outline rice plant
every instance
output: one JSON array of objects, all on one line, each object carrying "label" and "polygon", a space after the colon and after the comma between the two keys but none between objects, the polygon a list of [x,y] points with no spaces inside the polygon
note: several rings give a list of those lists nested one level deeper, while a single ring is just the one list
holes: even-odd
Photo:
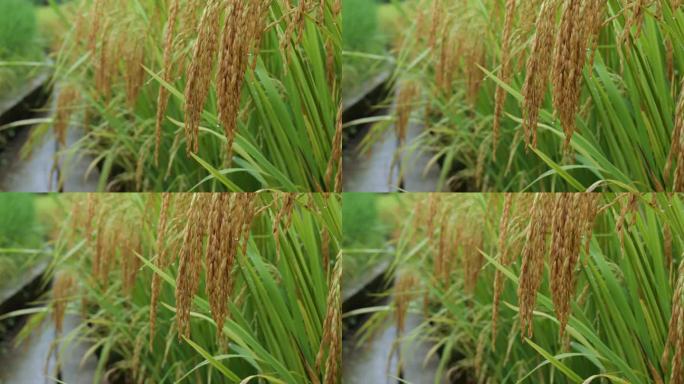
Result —
[{"label": "rice plant", "polygon": [[445,185],[454,190],[517,191],[681,191],[683,187],[682,135],[684,104],[682,85],[684,70],[684,10],[679,0],[627,1],[488,0],[473,2],[454,2],[439,0],[414,0],[398,8],[404,16],[404,33],[397,49],[398,66],[395,76],[399,89],[408,88],[403,99],[398,101],[395,115],[397,135],[401,138],[402,129],[408,122],[424,127],[419,137],[403,145],[404,167],[409,167],[413,153],[427,151],[441,167],[440,189]]},{"label": "rice plant", "polygon": [[[408,220],[398,225],[394,271],[396,278],[389,310],[378,309],[368,324],[377,324],[379,319],[392,315],[397,324],[398,339],[410,342],[429,341],[440,361],[437,380],[448,377],[459,382],[522,383],[683,383],[684,327],[682,315],[684,280],[684,202],[680,195],[656,194],[620,194],[540,193],[536,194],[438,195],[412,195],[404,198]],[[414,329],[404,329],[403,322],[409,312],[424,318],[423,325]]]},{"label": "rice plant", "polygon": [[85,134],[75,147],[63,152],[68,157],[92,155],[91,169],[97,168],[100,173],[99,190],[137,190],[170,191],[207,190],[253,191],[268,188],[290,191],[333,191],[339,182],[338,119],[340,100],[340,0],[272,0],[255,2],[242,0],[184,0],[144,1],[80,0],[56,9],[71,28],[64,38],[56,60],[56,81],[62,91],[54,124],[58,136],[63,137],[64,127],[81,128]]},{"label": "rice plant", "polygon": [[[263,192],[226,194],[111,194],[63,195],[63,201],[70,212],[54,239],[54,284],[48,308],[32,310],[37,319],[51,314],[59,336],[55,343],[59,361],[68,357],[60,355],[61,346],[77,341],[90,343],[99,360],[95,381],[157,383],[193,382],[212,383],[339,383],[340,345],[341,334],[339,306],[341,261],[337,251],[341,228],[338,195],[292,194]],[[65,314],[80,316],[83,321],[77,329],[62,329]]]}]

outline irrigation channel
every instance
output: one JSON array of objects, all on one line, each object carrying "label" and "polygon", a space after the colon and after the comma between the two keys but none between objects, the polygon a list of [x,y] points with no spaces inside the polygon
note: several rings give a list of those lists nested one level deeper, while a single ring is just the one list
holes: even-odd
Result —
[{"label": "irrigation channel", "polygon": [[[72,125],[67,131],[65,148],[60,150],[55,134],[49,125],[55,110],[56,98],[60,87],[52,85],[49,71],[44,71],[36,76],[20,89],[14,92],[0,96],[0,191],[17,192],[89,192],[97,190],[98,181],[97,168],[88,173],[88,167],[93,158],[85,156],[76,156],[66,155],[69,150],[84,135],[81,128]],[[48,128],[39,140],[32,144],[32,151],[26,151],[25,145],[34,139],[34,134]],[[63,177],[63,182],[60,187],[58,180]],[[5,145],[1,144],[5,140]]]},{"label": "irrigation channel", "polygon": [[[428,357],[433,346],[425,342],[401,341],[397,343],[397,330],[393,316],[387,316],[370,339],[359,342],[355,333],[363,323],[368,319],[368,315],[345,316],[343,338],[343,359],[342,376],[345,384],[361,384],[366,383],[389,384],[409,383],[414,384],[435,384],[435,374],[438,368],[438,361],[435,355]],[[389,261],[380,263],[345,285],[343,292],[343,314],[371,306],[386,306],[390,299],[382,296],[393,279],[387,277]],[[409,314],[406,319],[406,335],[418,329],[423,319],[418,314]],[[399,351],[401,351],[402,360],[399,364]]]},{"label": "irrigation channel", "polygon": [[[57,380],[72,384],[92,384],[97,366],[97,358],[88,352],[92,346],[77,340],[59,345],[54,344],[57,332],[50,317],[36,318],[41,321],[36,330],[26,335],[21,335],[21,329],[31,318],[27,315],[7,319],[0,322],[0,359],[0,384],[42,384],[53,383]],[[46,280],[47,262],[43,261],[0,288],[0,315],[27,308],[41,309],[52,282]],[[62,334],[77,333],[77,329],[83,325],[77,316],[67,315],[64,320]],[[57,353],[62,358],[58,364]]]},{"label": "irrigation channel", "polygon": [[[391,69],[381,73],[366,84],[356,95],[344,101],[343,123],[355,126],[353,132],[346,138],[343,149],[344,191],[349,192],[394,192],[399,191],[422,192],[431,192],[436,190],[439,178],[439,171],[436,165],[428,167],[430,158],[426,153],[415,153],[406,158],[398,157],[399,144],[393,128],[387,129],[380,138],[375,141],[367,153],[361,153],[360,146],[370,132],[374,123],[364,121],[392,113],[397,106],[393,103],[388,107],[381,107],[393,90],[391,83]],[[421,134],[422,128],[419,124],[410,124],[407,133],[407,144]],[[400,182],[398,165],[407,161],[411,163]],[[358,125],[353,122],[363,122]]]}]

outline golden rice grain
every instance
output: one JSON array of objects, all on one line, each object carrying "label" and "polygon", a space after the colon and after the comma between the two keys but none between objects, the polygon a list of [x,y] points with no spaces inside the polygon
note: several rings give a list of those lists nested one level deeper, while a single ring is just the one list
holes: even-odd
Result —
[{"label": "golden rice grain", "polygon": [[[503,38],[501,64],[501,68],[499,76],[500,81],[506,83],[510,81],[511,74],[512,38],[513,24],[516,8],[516,0],[506,0],[506,13],[503,34]],[[496,160],[496,153],[500,130],[500,122],[503,111],[507,93],[505,89],[501,86],[497,86],[495,94],[495,108],[493,126],[493,159]]]},{"label": "golden rice grain", "polygon": [[665,182],[669,184],[673,165],[674,167],[673,186],[673,190],[677,192],[684,192],[684,79],[681,84],[681,88],[675,112],[674,126],[672,133],[671,145],[664,172],[665,178]]},{"label": "golden rice grain", "polygon": [[124,296],[131,296],[134,287],[136,278],[141,262],[138,256],[142,253],[141,247],[140,230],[130,225],[126,228],[130,229],[126,233],[124,240],[124,245],[121,249],[122,267],[122,285]]},{"label": "golden rice grain", "polygon": [[219,44],[220,36],[220,27],[219,23],[224,6],[222,0],[211,0],[205,8],[198,29],[198,36],[195,44],[191,63],[187,73],[187,80],[185,90],[185,125],[186,151],[194,153],[199,152],[199,128],[201,115],[209,92],[214,61]]},{"label": "golden rice grain", "polygon": [[577,216],[579,214],[578,209],[580,194],[560,193],[556,195],[553,211],[552,235],[550,257],[550,266],[551,274],[550,278],[552,297],[555,312],[560,324],[560,335],[563,339],[570,312],[570,299],[574,291],[574,275],[581,247],[582,224]]},{"label": "golden rice grain", "polygon": [[116,49],[116,44],[112,44],[111,39],[111,27],[108,20],[104,28],[103,36],[101,45],[99,49],[99,57],[95,67],[95,88],[102,99],[108,100],[111,92],[112,78],[112,66],[113,60],[116,56],[116,52],[113,51]]},{"label": "golden rice grain", "polygon": [[235,251],[237,244],[234,234],[235,229],[230,227],[240,224],[240,216],[235,217],[236,221],[231,224],[230,215],[239,208],[236,195],[218,193],[213,195],[208,218],[208,234],[206,260],[206,289],[212,316],[217,325],[218,333],[221,334],[228,311],[227,303],[232,289],[232,272],[235,261]]},{"label": "golden rice grain", "polygon": [[[504,199],[504,205],[501,217],[499,223],[499,238],[498,243],[499,261],[502,265],[506,266],[510,264],[508,258],[508,248],[506,247],[506,243],[513,199],[513,194],[509,193],[506,193]],[[503,274],[498,268],[495,273],[494,286],[494,292],[492,304],[492,347],[495,348],[495,341],[497,332],[497,328],[499,308],[500,298],[503,291]]]},{"label": "golden rice grain", "polygon": [[442,217],[440,225],[439,241],[432,247],[436,249],[433,270],[433,275],[437,281],[440,281],[447,286],[448,282],[449,272],[447,268],[448,260],[447,252],[450,250],[449,243],[449,215],[445,213],[442,213]]},{"label": "golden rice grain", "polygon": [[96,49],[97,39],[101,26],[103,20],[104,8],[106,0],[94,0],[93,4],[91,8],[90,15],[89,19],[91,20],[90,26],[90,30],[88,36],[88,48],[92,55],[94,54]]},{"label": "golden rice grain", "polygon": [[330,264],[330,234],[328,228],[322,228],[320,232],[321,241],[322,259],[324,270],[328,271]]},{"label": "golden rice grain", "polygon": [[[684,383],[684,261],[680,263],[678,275],[672,299],[672,310],[669,322],[667,340],[661,360],[661,364],[664,368],[670,366],[670,384],[680,384]],[[671,352],[673,358],[669,362]]]},{"label": "golden rice grain", "polygon": [[554,58],[552,80],[553,86],[553,101],[554,107],[558,113],[566,138],[564,146],[567,150],[575,130],[575,117],[579,103],[582,75],[586,60],[586,54],[591,32],[587,26],[587,21],[591,16],[587,13],[596,12],[592,4],[599,0],[589,0],[585,2],[575,1],[566,2],[561,18],[560,28],[556,42],[556,50]]},{"label": "golden rice grain", "polygon": [[419,284],[418,277],[412,271],[404,270],[399,273],[394,285],[394,299],[396,307],[396,311],[395,313],[397,333],[402,334],[405,329],[405,323],[409,305],[412,300],[416,298],[416,291]]},{"label": "golden rice grain", "polygon": [[[171,198],[171,193],[163,193],[156,236],[156,248],[157,256],[155,259],[155,266],[160,269],[163,269],[167,266],[164,242],[166,235],[167,223]],[[152,343],[154,338],[156,323],[157,307],[160,287],[161,279],[158,273],[154,273],[152,277],[150,307],[150,348],[152,348]]]},{"label": "golden rice grain", "polygon": [[544,266],[544,261],[548,247],[546,238],[551,224],[551,217],[548,213],[552,209],[554,201],[551,194],[540,193],[535,195],[533,204],[529,213],[530,221],[527,229],[526,240],[523,252],[523,256],[518,288],[518,297],[520,309],[520,324],[523,337],[531,337],[533,332],[533,323],[532,318],[535,305],[537,292],[541,284]]},{"label": "golden rice grain", "polygon": [[[458,67],[458,63],[461,54],[460,49],[461,40],[458,33],[455,33],[448,28],[443,28],[439,59],[435,71],[435,84],[437,89],[441,91],[443,95],[449,95],[454,91],[452,86],[455,74],[454,68]],[[426,104],[426,108],[425,119],[429,118],[431,104]],[[449,24],[450,20],[445,23]]]},{"label": "golden rice grain", "polygon": [[335,384],[339,382],[341,360],[342,346],[341,297],[342,263],[342,258],[338,256],[331,276],[326,303],[326,312],[323,324],[323,331],[322,340],[316,358],[315,366],[318,371],[322,364],[326,347],[327,349],[327,356],[325,362],[324,384]]},{"label": "golden rice grain", "polygon": [[434,50],[436,46],[437,39],[438,33],[442,26],[443,19],[445,14],[443,5],[441,0],[433,0],[431,6],[431,18],[432,22],[429,34],[429,47]]},{"label": "golden rice grain", "polygon": [[242,87],[249,60],[249,54],[255,42],[259,40],[264,28],[263,20],[269,3],[265,1],[257,3],[241,0],[230,0],[230,22],[224,23],[223,37],[220,48],[219,68],[217,82],[217,91],[219,118],[223,126],[227,142],[227,151],[226,162],[228,166],[232,159],[232,148],[235,135],[240,104]]},{"label": "golden rice grain", "polygon": [[[326,190],[327,192],[333,191],[337,193],[342,193],[342,147],[343,125],[342,116],[343,108],[341,104],[339,105],[335,127],[335,135],[333,139],[332,153],[327,165],[325,178]],[[337,171],[335,175],[334,184],[332,179],[333,175],[333,169],[337,167]]]},{"label": "golden rice grain", "polygon": [[249,193],[243,193],[243,203],[245,206],[246,213],[243,218],[242,227],[242,253],[245,254],[247,253],[247,247],[250,236],[252,224],[253,221],[258,212],[257,209],[258,197],[256,193],[253,192]]},{"label": "golden rice grain", "polygon": [[59,92],[56,105],[56,112],[53,125],[58,145],[63,148],[66,144],[66,137],[67,129],[70,123],[70,120],[80,96],[79,90],[72,86],[67,86]]},{"label": "golden rice grain", "polygon": [[527,37],[534,27],[536,19],[541,9],[542,3],[545,0],[527,0],[521,2],[520,7],[519,17],[520,19],[519,24],[519,28],[520,32],[523,36]]},{"label": "golden rice grain", "polygon": [[523,87],[523,126],[526,144],[533,147],[537,146],[537,127],[540,108],[543,102],[551,67],[551,58],[555,48],[556,18],[556,12],[559,5],[559,0],[545,0],[536,22],[537,28],[531,52],[527,64],[525,81]]},{"label": "golden rice grain", "polygon": [[[173,37],[178,13],[180,6],[180,0],[173,0],[170,6],[164,36],[163,67],[162,79],[166,82],[170,83],[173,70],[172,56],[173,48]],[[160,85],[157,100],[157,106],[155,128],[155,163],[158,167],[162,130],[162,125],[168,104],[168,90],[164,87]]]},{"label": "golden rice grain", "polygon": [[478,98],[482,83],[485,75],[481,68],[486,66],[486,51],[484,45],[474,39],[465,46],[464,59],[466,63],[466,80],[467,84],[466,89],[466,99],[471,107],[474,108]]},{"label": "golden rice grain", "polygon": [[463,249],[463,257],[462,261],[463,265],[464,283],[464,290],[466,294],[472,295],[475,291],[480,273],[484,264],[484,258],[481,252],[483,247],[483,235],[481,229],[469,227],[467,235],[464,235],[462,251]]},{"label": "golden rice grain", "polygon": [[201,264],[203,238],[206,228],[204,221],[204,210],[206,197],[201,194],[193,194],[191,203],[186,213],[187,221],[184,231],[182,247],[180,251],[180,256],[178,272],[176,282],[176,295],[178,337],[190,337],[190,330],[189,315],[193,298],[199,286],[199,279]]},{"label": "golden rice grain", "polygon": [[399,142],[399,146],[403,146],[405,144],[407,132],[413,107],[415,100],[420,94],[417,82],[407,81],[402,84],[399,90],[397,98],[397,113],[396,132]]},{"label": "golden rice grain", "polygon": [[134,31],[135,36],[132,39],[133,41],[126,45],[123,53],[123,57],[126,68],[124,76],[126,91],[126,99],[128,107],[133,109],[145,79],[144,61],[145,55],[145,50],[144,41],[145,34],[138,31]]},{"label": "golden rice grain", "polygon": [[74,294],[74,289],[76,285],[76,281],[74,277],[67,272],[62,271],[57,273],[55,277],[52,289],[52,315],[56,331],[59,335],[63,329],[63,323],[68,303]]}]

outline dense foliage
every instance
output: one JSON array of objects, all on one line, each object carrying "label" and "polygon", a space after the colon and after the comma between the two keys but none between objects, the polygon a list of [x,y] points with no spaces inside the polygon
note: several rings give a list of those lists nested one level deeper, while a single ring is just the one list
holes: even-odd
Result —
[{"label": "dense foliage", "polygon": [[[341,228],[338,196],[318,194],[263,194],[96,194],[63,196],[62,202],[71,209],[54,240],[53,269],[55,273],[50,308],[36,308],[29,327],[51,313],[58,333],[58,345],[74,339],[97,344],[99,361],[95,380],[99,383],[104,376],[113,381],[156,383],[188,382],[339,383],[340,336],[339,302],[341,262],[337,252]],[[86,320],[76,330],[61,329],[65,314],[78,314]]]},{"label": "dense foliage", "polygon": [[[492,0],[473,2],[434,0],[406,1],[406,26],[398,55],[397,84],[401,90],[397,103],[397,133],[407,154],[419,150],[433,154],[435,163],[442,163],[440,183],[456,190],[520,191],[524,189],[544,191],[589,190],[625,191],[683,190],[684,147],[684,92],[681,87],[684,70],[684,9],[677,0],[642,1],[592,0],[569,2],[554,0]],[[414,142],[404,142],[408,123],[423,124],[424,131]],[[405,157],[405,167],[411,167],[411,155]]]},{"label": "dense foliage", "polygon": [[2,0],[0,4],[0,98],[24,83],[32,72],[32,68],[17,62],[22,62],[39,60],[41,56],[41,49],[36,40],[36,33],[37,29],[35,12],[33,4],[28,0]]},{"label": "dense foliage", "polygon": [[317,1],[308,0],[255,2],[240,0],[84,1],[71,2],[63,11],[63,19],[71,29],[65,36],[57,62],[57,79],[62,89],[57,102],[59,111],[53,126],[61,138],[68,126],[84,128],[86,136],[73,150],[77,155],[92,154],[101,173],[99,189],[168,191],[207,190],[251,191],[268,188],[290,191],[333,191],[340,159],[336,135],[340,98],[341,34],[339,3],[333,0]]},{"label": "dense foliage", "polygon": [[[394,313],[401,339],[434,343],[434,350],[441,350],[438,376],[462,377],[477,382],[506,383],[576,383],[597,381],[617,383],[661,383],[680,384],[684,378],[684,316],[684,202],[679,195],[655,194],[551,194],[427,195],[415,194],[404,196],[408,209],[403,213],[408,219],[398,223],[394,271],[397,276],[390,311],[376,308],[375,320]],[[420,329],[406,330],[400,325],[407,311],[423,317],[424,322]]]}]

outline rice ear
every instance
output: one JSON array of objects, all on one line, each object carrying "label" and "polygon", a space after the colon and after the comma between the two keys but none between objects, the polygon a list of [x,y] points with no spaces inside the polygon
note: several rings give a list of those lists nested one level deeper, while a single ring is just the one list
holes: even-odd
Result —
[{"label": "rice ear", "polygon": [[[680,264],[672,300],[672,310],[668,328],[668,335],[661,359],[661,365],[666,369],[670,366],[670,383],[675,384],[680,384],[684,383],[684,260]],[[669,360],[672,352],[672,360]]]},{"label": "rice ear", "polygon": [[537,144],[537,128],[540,108],[543,102],[551,67],[551,58],[555,48],[556,20],[556,12],[560,2],[556,0],[545,0],[536,21],[536,33],[533,42],[533,46],[526,67],[526,75],[523,87],[523,126],[526,144],[534,148]]},{"label": "rice ear", "polygon": [[323,334],[321,343],[315,361],[315,367],[318,372],[323,365],[323,360],[327,347],[327,356],[325,359],[323,384],[335,384],[339,382],[340,378],[340,373],[342,353],[342,324],[341,309],[342,305],[341,298],[342,271],[343,263],[341,253],[335,262],[330,279],[326,304],[326,312],[323,324]]},{"label": "rice ear", "polygon": [[[504,26],[500,76],[500,80],[506,84],[510,81],[511,74],[512,38],[513,24],[516,8],[516,0],[506,0],[506,13]],[[500,131],[500,124],[507,93],[503,87],[497,86],[495,94],[495,107],[493,125],[493,142],[492,156],[495,161]]]},{"label": "rice ear", "polygon": [[[161,269],[167,267],[167,254],[165,246],[165,240],[167,228],[167,223],[171,198],[171,193],[163,193],[159,217],[159,222],[157,226],[157,233],[156,246],[157,256],[155,260],[155,266]],[[151,287],[150,310],[150,349],[152,348],[152,344],[154,337],[156,326],[157,307],[161,281],[160,276],[155,272],[152,277]]]},{"label": "rice ear", "polygon": [[395,317],[396,321],[397,332],[399,335],[403,333],[405,329],[406,316],[408,312],[408,307],[410,303],[416,296],[416,290],[419,284],[418,276],[410,270],[404,270],[398,274],[394,286],[394,299],[396,307]]},{"label": "rice ear", "polygon": [[74,289],[76,285],[76,281],[73,275],[65,271],[63,271],[56,274],[52,290],[52,315],[55,327],[56,333],[61,334],[63,327],[63,323],[68,303],[74,294]]},{"label": "rice ear", "polygon": [[261,39],[264,27],[264,21],[270,1],[253,2],[242,0],[230,0],[230,22],[225,22],[222,34],[223,38],[220,47],[220,53],[217,83],[217,92],[219,119],[223,126],[227,142],[226,146],[227,154],[225,163],[229,166],[232,159],[232,148],[237,126],[237,122],[240,105],[242,88],[249,62],[249,54],[251,50]]},{"label": "rice ear", "polygon": [[[681,88],[678,101],[676,106],[674,127],[672,133],[672,138],[671,145],[664,171],[665,182],[669,183],[670,178],[673,178],[673,191],[678,192],[684,192],[684,79],[681,83]],[[671,171],[674,166],[674,172]]]},{"label": "rice ear", "polygon": [[176,283],[177,324],[178,332],[178,337],[190,337],[190,332],[189,315],[193,298],[199,286],[199,281],[201,265],[203,238],[206,229],[206,225],[203,220],[205,215],[206,197],[201,194],[193,194],[186,216],[187,220],[183,236],[183,243],[180,252],[180,256],[178,272]]},{"label": "rice ear", "polygon": [[535,195],[533,204],[529,213],[530,221],[527,230],[518,288],[518,296],[520,311],[520,324],[523,337],[531,337],[533,333],[532,317],[535,305],[537,292],[541,284],[546,254],[548,249],[547,240],[548,229],[551,224],[551,219],[548,213],[553,206],[553,194],[540,193]]},{"label": "rice ear", "polygon": [[589,0],[585,2],[573,1],[566,2],[561,19],[560,29],[557,37],[552,76],[553,90],[553,103],[559,117],[566,136],[564,148],[568,150],[571,139],[576,129],[575,122],[575,116],[578,109],[581,89],[582,75],[587,59],[587,49],[594,36],[596,25],[601,22],[597,19],[602,0]]},{"label": "rice ear", "polygon": [[[508,248],[506,244],[511,213],[511,209],[513,200],[513,194],[509,193],[506,193],[504,199],[504,205],[501,217],[499,223],[499,238],[497,247],[499,254],[499,262],[505,265],[509,265],[510,261],[508,258]],[[492,304],[492,348],[495,348],[495,342],[497,331],[497,327],[499,310],[500,298],[503,291],[503,273],[497,269],[495,273],[494,286],[493,288],[494,292]]]},{"label": "rice ear", "polygon": [[221,28],[219,24],[224,8],[222,0],[210,0],[205,8],[198,29],[198,36],[195,44],[191,63],[188,71],[185,92],[185,127],[186,149],[187,153],[197,153],[199,149],[199,129],[201,114],[209,92],[209,86],[213,72],[216,53],[219,45]]},{"label": "rice ear", "polygon": [[[170,82],[173,69],[173,63],[172,56],[173,50],[174,32],[177,21],[178,12],[180,7],[180,0],[173,0],[169,9],[169,14],[164,34],[164,40],[163,63],[164,67],[162,77],[165,82]],[[159,166],[159,153],[161,144],[162,126],[168,103],[168,90],[164,87],[160,85],[157,100],[157,106],[155,126],[155,164]]]}]

